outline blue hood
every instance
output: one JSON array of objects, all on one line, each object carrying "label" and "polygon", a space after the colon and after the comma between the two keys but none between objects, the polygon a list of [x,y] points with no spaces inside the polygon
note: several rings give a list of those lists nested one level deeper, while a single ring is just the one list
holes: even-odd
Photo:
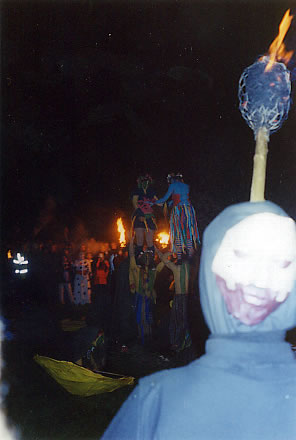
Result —
[{"label": "blue hood", "polygon": [[213,220],[204,232],[201,258],[199,282],[201,303],[202,309],[208,326],[212,334],[226,334],[254,332],[262,332],[292,329],[296,324],[296,285],[294,284],[293,290],[285,301],[259,324],[251,326],[245,325],[228,313],[224,300],[217,286],[215,276],[211,269],[212,262],[226,232],[229,229],[247,217],[254,214],[268,212],[287,217],[289,216],[278,206],[268,201],[262,202],[248,202],[242,203],[228,207]]}]

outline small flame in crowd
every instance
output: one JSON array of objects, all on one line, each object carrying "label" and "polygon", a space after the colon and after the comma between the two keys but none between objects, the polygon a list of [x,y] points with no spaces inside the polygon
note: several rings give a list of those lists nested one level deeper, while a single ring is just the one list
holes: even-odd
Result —
[{"label": "small flame in crowd", "polygon": [[7,258],[9,259],[13,258],[12,253],[11,255],[11,250],[9,249],[7,253]]},{"label": "small flame in crowd", "polygon": [[117,225],[118,231],[120,234],[119,243],[120,241],[120,246],[123,247],[126,245],[125,234],[125,230],[123,225],[122,220],[120,217],[117,221]]},{"label": "small flame in crowd", "polygon": [[156,241],[160,243],[164,247],[168,245],[169,241],[169,234],[168,234],[165,232],[160,232],[157,236]]},{"label": "small flame in crowd", "polygon": [[293,18],[293,15],[290,15],[290,9],[288,9],[285,14],[279,26],[279,32],[277,36],[271,44],[268,51],[269,61],[265,69],[265,72],[270,70],[276,61],[281,61],[287,64],[290,60],[293,54],[293,51],[286,51],[285,45],[283,41],[290,26],[291,22]]}]

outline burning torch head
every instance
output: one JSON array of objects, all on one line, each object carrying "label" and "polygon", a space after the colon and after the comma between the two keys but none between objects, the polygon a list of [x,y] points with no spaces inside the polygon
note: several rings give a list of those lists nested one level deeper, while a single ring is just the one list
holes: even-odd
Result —
[{"label": "burning torch head", "polygon": [[260,127],[265,127],[269,133],[273,133],[277,131],[288,116],[290,105],[290,96],[291,88],[290,73],[285,64],[279,62],[275,62],[270,69],[266,69],[269,60],[269,56],[265,56],[261,59],[245,69],[240,78],[238,95],[239,99],[239,108],[243,117],[254,132],[255,138]]}]

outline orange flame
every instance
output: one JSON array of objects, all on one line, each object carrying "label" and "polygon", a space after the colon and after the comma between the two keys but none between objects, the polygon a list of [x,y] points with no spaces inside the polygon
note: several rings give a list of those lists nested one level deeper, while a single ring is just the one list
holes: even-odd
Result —
[{"label": "orange flame", "polygon": [[168,234],[165,232],[162,232],[158,233],[156,240],[158,242],[165,247],[168,245],[169,241],[169,234]]},{"label": "orange flame", "polygon": [[265,69],[265,72],[270,70],[275,62],[278,60],[285,62],[283,63],[288,63],[293,55],[293,51],[286,51],[285,45],[283,41],[290,26],[291,22],[293,18],[293,15],[290,15],[290,9],[288,9],[285,14],[279,26],[279,32],[277,36],[271,44],[268,51],[269,61]]},{"label": "orange flame", "polygon": [[125,235],[125,230],[123,225],[122,220],[120,217],[118,220],[117,218],[117,225],[118,231],[120,234],[119,240],[121,248],[122,246],[123,248],[126,244]]}]

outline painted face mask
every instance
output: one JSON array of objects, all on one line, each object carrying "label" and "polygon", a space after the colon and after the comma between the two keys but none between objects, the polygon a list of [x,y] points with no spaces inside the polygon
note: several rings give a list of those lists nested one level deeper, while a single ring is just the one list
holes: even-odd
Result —
[{"label": "painted face mask", "polygon": [[293,287],[296,276],[296,232],[294,220],[268,212],[251,215],[238,223],[227,231],[214,258],[212,265],[212,270],[216,277],[216,282],[226,304],[228,313],[246,325],[250,326],[260,323],[286,300]]}]

